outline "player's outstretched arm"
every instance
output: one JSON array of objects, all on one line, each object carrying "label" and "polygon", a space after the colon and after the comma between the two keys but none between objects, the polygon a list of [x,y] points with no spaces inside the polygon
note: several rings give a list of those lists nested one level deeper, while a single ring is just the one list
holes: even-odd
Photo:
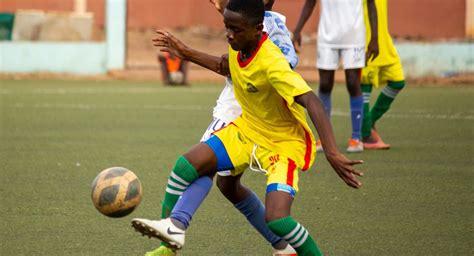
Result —
[{"label": "player's outstretched arm", "polygon": [[224,76],[229,76],[230,72],[228,66],[228,60],[225,54],[220,57],[207,54],[203,52],[198,51],[189,47],[183,43],[178,39],[168,32],[163,30],[156,30],[157,36],[152,39],[154,46],[160,47],[160,51],[165,52],[170,52],[182,59],[187,60],[206,68],[220,74]]},{"label": "player's outstretched arm", "polygon": [[296,27],[293,32],[293,39],[292,39],[294,47],[296,52],[300,52],[299,51],[301,44],[301,33],[304,26],[307,21],[311,15],[316,4],[317,0],[306,0],[297,23]]},{"label": "player's outstretched arm", "polygon": [[371,37],[367,48],[366,57],[366,65],[369,61],[373,61],[379,55],[378,34],[378,20],[376,7],[375,0],[367,0],[367,4],[369,21],[370,25],[371,33]]},{"label": "player's outstretched arm", "polygon": [[311,119],[318,133],[322,143],[326,157],[329,162],[340,178],[348,185],[354,188],[360,188],[362,184],[357,178],[356,176],[362,176],[363,173],[355,169],[354,165],[363,163],[363,160],[349,160],[337,149],[334,134],[329,120],[327,117],[322,104],[317,96],[311,91],[295,97],[295,102],[296,102],[306,108]]}]

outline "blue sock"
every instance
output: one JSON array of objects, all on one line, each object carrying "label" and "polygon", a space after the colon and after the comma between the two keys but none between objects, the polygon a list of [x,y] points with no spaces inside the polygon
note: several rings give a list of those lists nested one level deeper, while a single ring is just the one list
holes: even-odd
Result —
[{"label": "blue sock", "polygon": [[329,118],[330,118],[331,114],[331,107],[332,109],[331,102],[331,93],[324,93],[320,91],[319,91],[318,95],[322,102],[326,113]]},{"label": "blue sock", "polygon": [[208,176],[202,176],[197,179],[187,187],[187,188],[183,193],[180,198],[177,202],[171,213],[170,217],[178,221],[183,224],[185,230],[187,229],[193,216],[198,208],[207,196],[212,187],[212,179]]},{"label": "blue sock", "polygon": [[265,210],[264,206],[260,200],[253,191],[247,198],[240,202],[234,205],[247,219],[256,230],[269,242],[273,245],[275,245],[283,239],[273,233],[268,227],[265,221]]},{"label": "blue sock", "polygon": [[363,117],[363,108],[364,100],[362,95],[360,96],[354,97],[350,97],[351,121],[352,119],[352,139],[356,139],[361,140],[361,132]]}]

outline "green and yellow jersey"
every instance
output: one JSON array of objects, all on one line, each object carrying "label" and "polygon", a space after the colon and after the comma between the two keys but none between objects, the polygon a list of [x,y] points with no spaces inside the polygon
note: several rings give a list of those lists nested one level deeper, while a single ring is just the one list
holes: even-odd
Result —
[{"label": "green and yellow jersey", "polygon": [[300,75],[293,71],[279,48],[269,40],[265,33],[254,55],[244,62],[240,61],[240,53],[234,50],[229,45],[229,66],[234,86],[234,94],[242,108],[242,115],[233,122],[240,128],[245,135],[258,145],[295,161],[297,166],[304,170],[309,168],[314,160],[315,152],[314,138],[306,120],[304,108],[300,105],[294,102],[294,97],[311,91],[311,89],[301,77]]}]

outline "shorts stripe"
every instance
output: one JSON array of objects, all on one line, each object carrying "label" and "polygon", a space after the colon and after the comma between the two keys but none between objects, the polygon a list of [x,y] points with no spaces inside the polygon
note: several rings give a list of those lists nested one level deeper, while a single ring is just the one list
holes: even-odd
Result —
[{"label": "shorts stripe", "polygon": [[288,158],[288,163],[287,178],[287,182],[286,180],[287,185],[292,186],[293,188],[294,176],[294,172],[296,168],[296,165],[294,161]]},{"label": "shorts stripe", "polygon": [[274,183],[267,185],[266,194],[267,192],[267,194],[274,191],[280,191],[285,192],[289,194],[294,198],[296,194],[296,193],[295,189],[291,186],[285,184]]},{"label": "shorts stripe", "polygon": [[301,170],[306,171],[309,167],[312,154],[312,140],[309,132],[304,129],[305,133],[306,148],[305,157],[304,156],[305,161],[304,166]]},{"label": "shorts stripe", "polygon": [[215,135],[213,135],[207,141],[203,142],[208,145],[213,151],[217,159],[217,171],[231,170],[234,169],[232,162],[230,159],[226,149],[222,141]]}]

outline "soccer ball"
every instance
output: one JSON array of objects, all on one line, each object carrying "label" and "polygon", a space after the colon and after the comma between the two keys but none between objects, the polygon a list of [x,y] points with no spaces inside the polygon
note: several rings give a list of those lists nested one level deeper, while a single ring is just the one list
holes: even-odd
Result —
[{"label": "soccer ball", "polygon": [[140,181],[136,175],[131,171],[122,167],[112,167],[102,171],[97,175],[92,184],[92,192],[91,196],[94,205],[97,210],[106,216],[116,218],[125,216],[131,213],[141,202],[143,191]]}]

